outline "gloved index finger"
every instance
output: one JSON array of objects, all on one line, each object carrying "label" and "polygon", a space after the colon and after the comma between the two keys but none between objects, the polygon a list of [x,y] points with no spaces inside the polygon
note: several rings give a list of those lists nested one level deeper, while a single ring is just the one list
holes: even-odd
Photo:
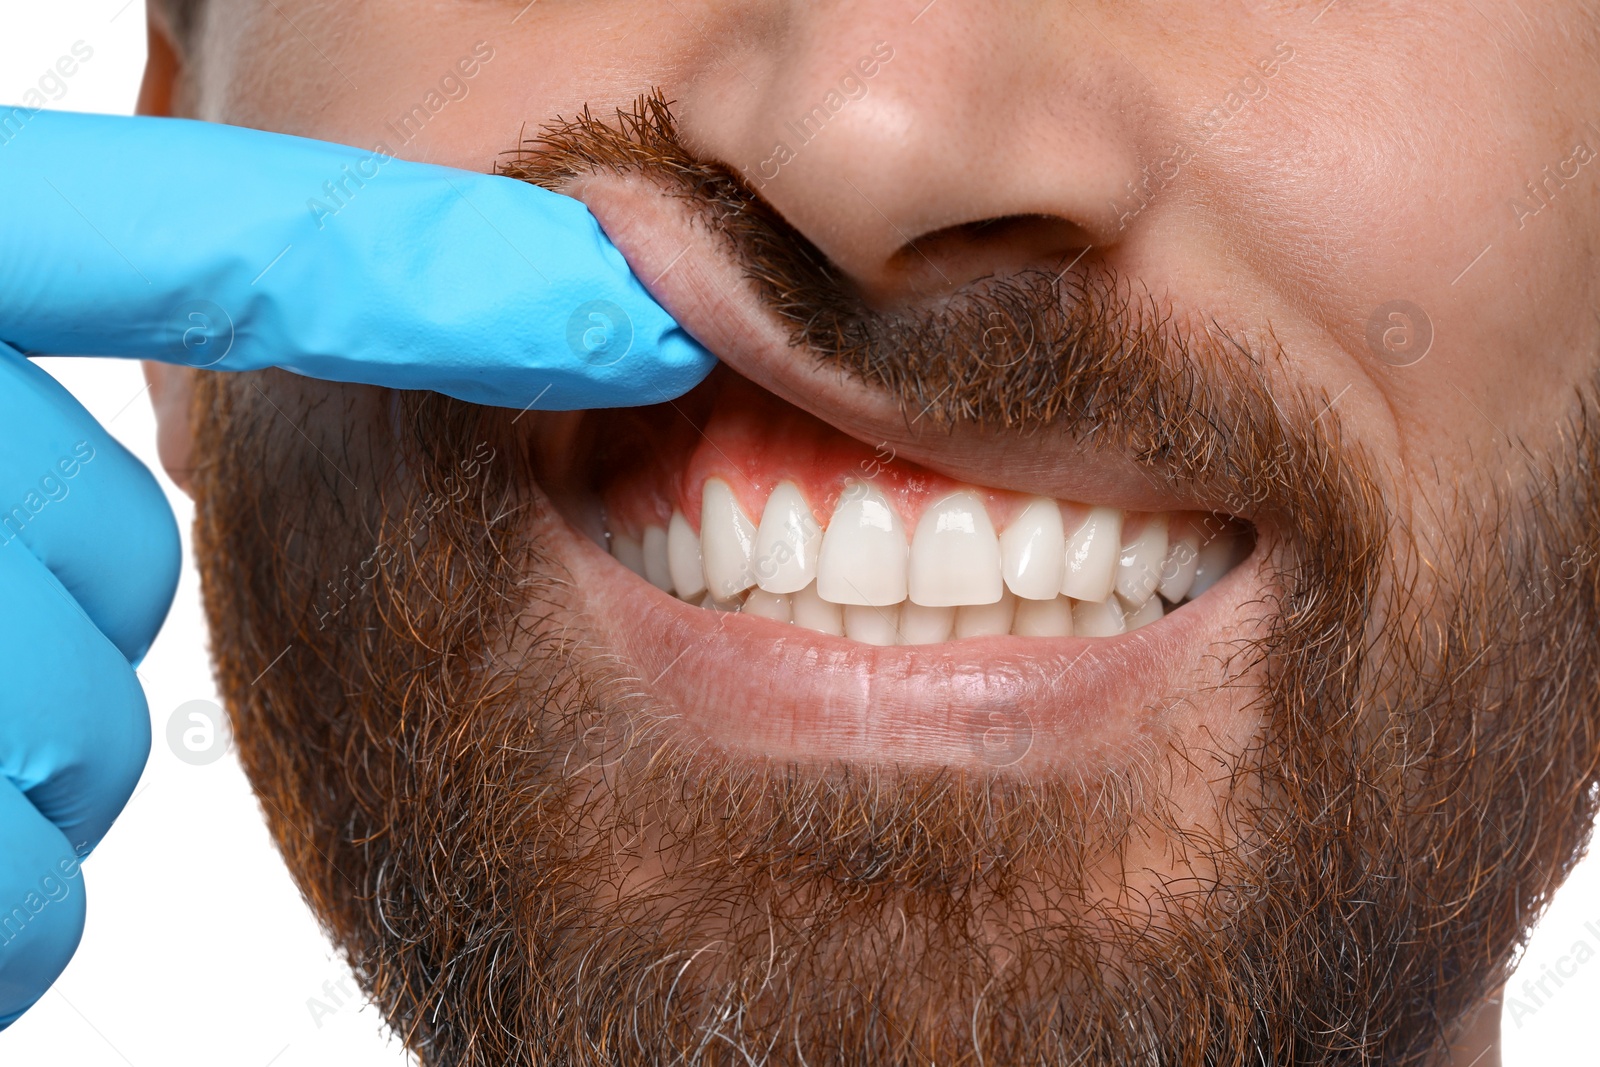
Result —
[{"label": "gloved index finger", "polygon": [[63,595],[86,614],[85,623],[101,631],[129,662],[137,662],[149,647],[161,625],[176,588],[180,564],[180,540],[175,520],[156,479],[53,378],[0,342],[0,553],[32,555],[63,585]]},{"label": "gloved index finger", "polygon": [[[558,409],[657,403],[685,392],[708,373],[715,360],[653,300],[581,202],[515,180],[396,159],[381,144],[372,150],[189,120],[34,112],[6,145],[0,176],[0,202],[29,207],[0,216],[0,338],[26,352],[128,356],[230,370],[278,366],[323,379],[440,391],[475,403]],[[88,156],[118,161],[114,169],[83,166]]]}]

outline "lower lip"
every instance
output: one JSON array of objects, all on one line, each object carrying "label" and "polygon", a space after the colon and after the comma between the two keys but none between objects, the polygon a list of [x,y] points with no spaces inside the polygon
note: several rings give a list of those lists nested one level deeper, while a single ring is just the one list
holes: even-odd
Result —
[{"label": "lower lip", "polygon": [[1222,680],[1209,647],[1241,639],[1245,604],[1258,597],[1263,543],[1197,600],[1130,634],[1109,638],[973,638],[931,646],[875,647],[756,617],[690,606],[652,587],[563,521],[552,516],[542,542],[566,564],[583,599],[578,607],[608,647],[628,666],[660,714],[697,739],[739,755],[798,762],[842,761],[927,766],[1088,772],[1136,755],[1137,742]]}]

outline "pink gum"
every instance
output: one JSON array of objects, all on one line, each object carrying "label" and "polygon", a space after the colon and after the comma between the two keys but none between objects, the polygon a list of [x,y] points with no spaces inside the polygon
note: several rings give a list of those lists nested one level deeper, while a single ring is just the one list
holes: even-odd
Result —
[{"label": "pink gum", "polygon": [[[973,491],[984,502],[995,528],[1002,531],[1033,497],[1027,494],[963,483],[898,458],[887,443],[873,448],[752,386],[742,383],[725,390],[676,474],[671,472],[666,454],[656,456],[607,488],[604,499],[614,527],[639,536],[646,525],[666,525],[674,508],[682,511],[692,528],[699,530],[703,484],[712,477],[723,479],[750,520],[759,525],[769,495],[782,481],[796,484],[811,505],[815,520],[825,528],[841,495],[851,482],[864,482],[883,494],[896,508],[909,534],[928,506],[957,490]],[[1082,523],[1091,506],[1062,500],[1064,526],[1069,532]],[[1145,516],[1129,512],[1125,519],[1125,536],[1136,534]]]}]

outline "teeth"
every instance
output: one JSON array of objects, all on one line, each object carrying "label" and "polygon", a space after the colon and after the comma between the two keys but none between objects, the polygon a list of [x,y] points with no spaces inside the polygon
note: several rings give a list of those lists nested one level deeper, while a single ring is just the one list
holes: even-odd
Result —
[{"label": "teeth", "polygon": [[899,639],[898,625],[900,611],[899,604],[885,606],[845,605],[843,609],[844,634],[850,639],[871,645],[888,646],[897,644]]},{"label": "teeth", "polygon": [[1107,597],[1103,602],[1081,601],[1075,603],[1072,610],[1074,635],[1086,637],[1107,637],[1121,635],[1125,630],[1124,612],[1120,603],[1115,597]]},{"label": "teeth", "polygon": [[927,508],[918,524],[910,551],[908,590],[910,601],[932,607],[993,604],[999,601],[1003,592],[1000,546],[984,505],[972,492],[958,492],[946,496]]},{"label": "teeth", "polygon": [[908,601],[902,605],[899,623],[900,643],[910,645],[932,644],[949,640],[953,632],[957,609],[953,607],[928,607]]},{"label": "teeth", "polygon": [[1066,538],[1065,559],[1065,573],[1060,592],[1079,601],[1104,602],[1110,595],[1120,554],[1122,517],[1121,510],[1105,507],[1094,507],[1081,525]]},{"label": "teeth", "polygon": [[1230,569],[1234,561],[1236,547],[1234,537],[1227,535],[1218,535],[1211,538],[1199,550],[1195,573],[1188,595],[1191,599],[1199,597],[1206,591]]},{"label": "teeth", "polygon": [[719,599],[730,599],[756,583],[753,569],[755,526],[738,505],[729,486],[720,479],[709,479],[704,484],[702,494],[701,547],[706,585]]},{"label": "teeth", "polygon": [[793,621],[793,606],[791,596],[772,593],[758,588],[750,592],[741,609],[742,613],[754,615],[780,622],[788,623]]},{"label": "teeth", "polygon": [[958,639],[981,636],[1004,635],[1011,632],[1016,599],[1008,590],[996,603],[983,605],[966,605],[957,609],[955,624],[955,634]]},{"label": "teeth", "polygon": [[1032,601],[1053,602],[1060,592],[1065,574],[1065,540],[1060,508],[1055,500],[1035,497],[1008,526],[1000,539],[1003,577],[1006,585],[1019,597]]},{"label": "teeth", "polygon": [[1186,526],[1174,535],[1166,559],[1162,564],[1161,579],[1157,587],[1157,592],[1170,603],[1176,604],[1189,594],[1195,577],[1199,552],[1199,534],[1191,527]]},{"label": "teeth", "polygon": [[1116,593],[1124,599],[1130,608],[1140,607],[1153,597],[1161,575],[1160,567],[1168,552],[1168,521],[1165,515],[1149,516],[1141,530],[1129,541],[1122,546],[1114,584]]},{"label": "teeth", "polygon": [[814,583],[792,595],[793,621],[795,625],[835,636],[844,636],[843,610],[839,604],[822,599]]},{"label": "teeth", "polygon": [[1050,600],[1018,599],[1012,627],[1013,634],[1028,637],[1069,637],[1073,634],[1072,600],[1060,595]]},{"label": "teeth", "polygon": [[765,506],[755,542],[754,555],[756,583],[767,592],[784,594],[798,592],[817,578],[821,533],[808,502],[798,487],[791,482],[783,482],[774,489]]},{"label": "teeth", "polygon": [[671,581],[677,596],[688,601],[697,602],[705,590],[700,541],[680,511],[673,511],[667,531],[668,564]]},{"label": "teeth", "polygon": [[649,582],[662,590],[670,592],[674,587],[669,560],[668,535],[666,529],[660,526],[652,525],[645,528],[642,547],[644,575]]},{"label": "teeth", "polygon": [[612,534],[611,549],[612,555],[637,575],[647,576],[643,546],[639,542],[625,533],[616,532]]},{"label": "teeth", "polygon": [[1124,620],[1125,630],[1130,632],[1150,623],[1160,620],[1164,615],[1164,608],[1159,597],[1151,596],[1141,605],[1136,608],[1126,605]]},{"label": "teeth", "polygon": [[1040,497],[1027,500],[998,537],[978,489],[951,492],[925,508],[909,543],[902,517],[883,491],[861,480],[848,483],[826,529],[819,527],[810,503],[796,482],[783,481],[767,496],[759,525],[751,522],[724,479],[710,477],[702,487],[701,533],[696,534],[681,511],[674,511],[667,525],[644,525],[642,538],[620,528],[609,531],[612,555],[626,567],[688,603],[723,612],[741,613],[878,646],[934,644],[974,637],[1012,635],[1031,638],[1110,637],[1132,632],[1206,592],[1244,556],[1247,544],[1238,528],[1203,527],[1195,513],[1149,514],[1125,524],[1121,510],[1093,506],[1075,530],[1065,535],[1061,503]]},{"label": "teeth", "polygon": [[823,537],[819,556],[817,590],[823,598],[837,604],[887,607],[903,601],[907,595],[907,545],[903,524],[896,510],[880,492],[860,481],[848,485]]},{"label": "teeth", "polygon": [[742,605],[740,599],[729,599],[725,600],[714,597],[710,592],[706,592],[702,597],[699,604],[700,607],[713,610],[732,613],[740,610]]}]

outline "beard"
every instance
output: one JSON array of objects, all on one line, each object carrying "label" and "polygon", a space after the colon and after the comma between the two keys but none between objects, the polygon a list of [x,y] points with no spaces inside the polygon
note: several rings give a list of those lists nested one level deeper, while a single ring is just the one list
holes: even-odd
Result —
[{"label": "beard", "polygon": [[[973,288],[937,311],[882,313],[863,307],[806,244],[726,173],[683,154],[659,99],[605,125],[586,116],[548,131],[506,171],[548,185],[588,168],[640,169],[706,209],[707,224],[732,242],[770,306],[794,324],[795,344],[951,426],[1071,434],[1248,514],[1269,546],[1261,634],[1216,650],[1225,689],[1247,691],[1260,728],[1244,747],[1205,743],[1157,713],[1136,757],[1095,775],[789,763],[736,756],[683,737],[594,625],[544,533],[561,520],[541,486],[550,466],[518,415],[429,395],[314,384],[277,373],[202,377],[197,394],[196,544],[217,667],[244,765],[296,883],[392,1026],[427,1064],[897,1063],[1419,1064],[1438,1054],[1453,1023],[1502,983],[1524,932],[1580,854],[1595,812],[1600,738],[1596,713],[1600,424],[1593,388],[1576,392],[1559,436],[1442,499],[1421,502],[1344,432],[1325,399],[1268,379],[1285,358],[1212,330],[1184,331],[1105,274],[1067,282],[1034,273]],[[1028,344],[1026,358],[993,359],[995,315]],[[1175,801],[1175,781],[1207,780],[1207,809]]]}]

